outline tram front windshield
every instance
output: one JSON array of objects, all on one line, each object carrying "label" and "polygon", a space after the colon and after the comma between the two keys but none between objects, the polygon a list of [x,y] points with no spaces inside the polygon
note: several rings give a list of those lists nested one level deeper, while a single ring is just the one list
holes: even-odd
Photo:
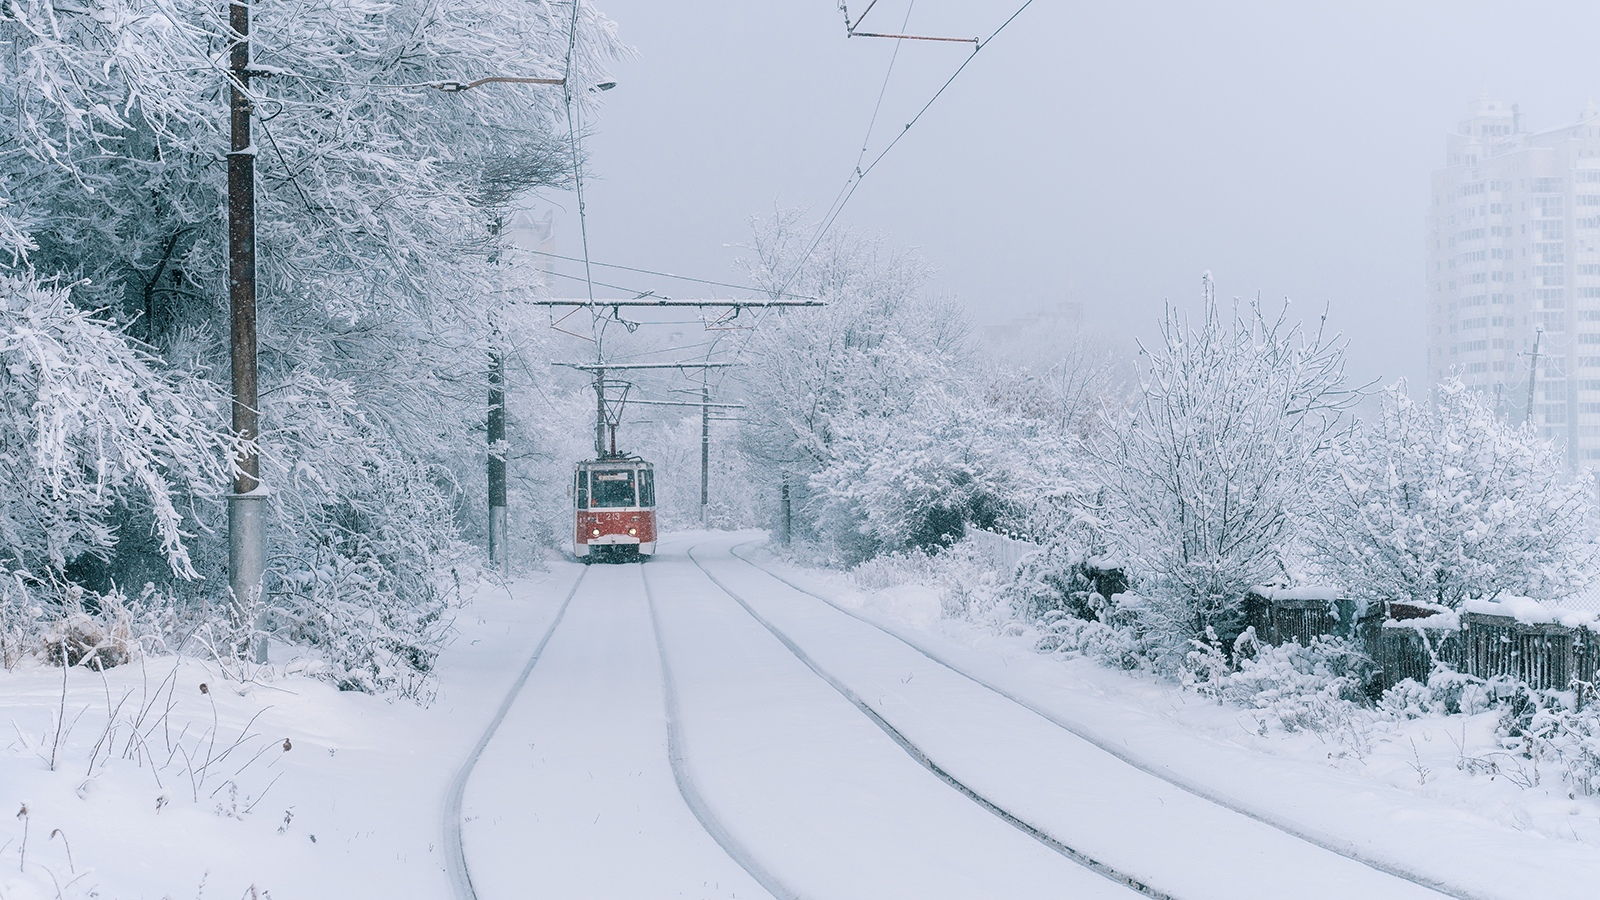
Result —
[{"label": "tram front windshield", "polygon": [[633,469],[620,471],[592,471],[592,483],[590,497],[590,507],[637,507]]}]

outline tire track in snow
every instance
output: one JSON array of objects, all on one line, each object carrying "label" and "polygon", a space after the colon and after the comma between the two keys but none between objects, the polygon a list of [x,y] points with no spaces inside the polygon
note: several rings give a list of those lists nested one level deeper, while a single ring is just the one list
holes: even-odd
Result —
[{"label": "tire track in snow", "polygon": [[[1179,900],[1175,896],[1146,884],[1140,879],[1074,848],[1020,818],[982,795],[942,768],[918,746],[838,679],[821,667],[793,641],[718,579],[695,557],[691,546],[686,552],[689,558],[715,586],[735,601],[745,612],[770,633],[800,661],[870,720],[915,761],[938,779],[1002,821],[1060,855],[1115,883],[1157,900]],[[779,897],[794,896],[779,893],[755,871],[746,869]],[[721,838],[702,817],[701,822],[721,843]],[[700,817],[700,809],[686,792],[685,797]],[[674,755],[673,764],[675,773],[679,772],[680,760]],[[672,696],[671,679],[667,676],[668,696]],[[660,648],[664,671],[666,665],[664,648]],[[742,859],[730,849],[730,854],[743,863]],[[668,734],[675,734],[675,725],[671,725]],[[657,635],[659,649],[660,633],[658,628]]]},{"label": "tire track in snow", "polygon": [[[1063,718],[940,657],[916,643],[815,592],[801,586],[737,553],[739,545],[729,548],[729,554],[762,573],[902,643],[926,659],[1027,710],[1133,768],[1217,806],[1379,872],[1458,900],[1489,900],[1485,895],[1420,875],[1366,855],[1351,846],[1307,830],[1286,819],[1247,806],[1196,781],[1173,774],[1111,743],[1083,726]],[[691,547],[690,558],[715,583],[802,660],[898,741],[902,740],[887,722],[817,667],[789,639],[713,576],[693,555]],[[986,808],[993,805],[958,787]],[[953,781],[937,771],[942,780]],[[907,749],[916,758],[921,753]]]},{"label": "tire track in snow", "polygon": [[452,891],[457,900],[477,900],[466,861],[462,837],[462,802],[469,777],[487,745],[504,720],[527,681],[581,586],[589,569],[585,567],[574,582],[557,613],[517,679],[508,691],[496,714],[453,779],[447,797],[444,813],[444,848]]}]

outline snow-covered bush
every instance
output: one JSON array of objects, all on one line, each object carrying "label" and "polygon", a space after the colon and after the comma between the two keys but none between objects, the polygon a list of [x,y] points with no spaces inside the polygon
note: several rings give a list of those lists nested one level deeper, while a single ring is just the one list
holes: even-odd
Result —
[{"label": "snow-covered bush", "polygon": [[850,570],[851,580],[866,590],[880,591],[908,584],[919,584],[934,588],[939,592],[942,616],[949,618],[985,621],[993,619],[1000,605],[999,573],[995,572],[971,541],[963,541],[937,552],[920,549],[884,553],[863,562]]},{"label": "snow-covered bush", "polygon": [[449,627],[448,606],[457,586],[445,580],[448,569],[463,565],[468,552],[459,535],[458,493],[451,471],[391,448],[354,408],[338,385],[305,378],[284,402],[295,406],[295,417],[284,424],[277,447],[299,455],[286,458],[275,453],[270,460],[290,489],[273,496],[274,540],[280,550],[268,574],[269,621],[279,638],[315,649],[329,666],[319,672],[344,687],[369,691],[396,690],[417,697]]},{"label": "snow-covered bush", "polygon": [[1352,596],[1365,600],[1406,599],[1455,607],[1468,597],[1489,598],[1506,594],[1551,598],[1566,596],[1591,579],[1595,557],[1592,487],[1568,475],[1562,452],[1528,425],[1508,426],[1483,395],[1451,379],[1438,385],[1432,406],[1411,401],[1402,382],[1383,391],[1379,420],[1359,430],[1337,459],[1339,472],[1321,501],[1312,540],[1321,569]]},{"label": "snow-covered bush", "polygon": [[[1502,741],[1503,755],[1511,756],[1517,775],[1512,779],[1525,787],[1538,786],[1542,771],[1554,771],[1578,793],[1593,795],[1600,792],[1600,710],[1593,705],[1593,685],[1584,685],[1585,691],[1534,691],[1525,685],[1502,682],[1492,686],[1502,705],[1502,713],[1496,730]],[[1580,697],[1586,697],[1588,702],[1580,704]]]},{"label": "snow-covered bush", "polygon": [[1128,587],[1124,573],[1111,559],[1090,557],[1061,541],[1047,546],[1044,551],[1030,555],[1019,562],[1006,587],[1006,593],[1017,615],[1026,621],[1032,621],[1054,612],[1061,612],[1079,619],[1094,620],[1105,618],[1111,597],[1124,591]]},{"label": "snow-covered bush", "polygon": [[144,527],[155,537],[171,572],[184,579],[197,577],[187,545],[195,526],[196,507],[217,503],[229,477],[228,453],[233,444],[222,429],[216,387],[193,372],[174,372],[132,344],[111,324],[75,307],[67,287],[41,283],[26,274],[0,272],[0,470],[0,565],[26,572],[42,583],[59,583],[67,565],[83,555],[109,556],[122,538],[112,521],[120,506],[127,527]]},{"label": "snow-covered bush", "polygon": [[1306,334],[1283,317],[1268,319],[1258,305],[1226,312],[1218,306],[1209,283],[1199,328],[1172,310],[1164,321],[1159,345],[1144,351],[1148,372],[1131,420],[1098,451],[1107,471],[1111,539],[1137,577],[1143,600],[1141,628],[1174,652],[1210,628],[1229,641],[1243,630],[1242,601],[1250,587],[1283,577],[1286,557],[1316,499],[1314,488],[1328,456],[1346,428],[1342,413],[1357,397],[1342,384],[1342,344],[1320,333]]},{"label": "snow-covered bush", "polygon": [[1347,639],[1318,636],[1308,648],[1294,642],[1276,646],[1259,644],[1251,627],[1233,642],[1231,658],[1213,631],[1203,640],[1195,640],[1180,673],[1184,684],[1205,696],[1262,712],[1287,732],[1334,730],[1347,724],[1351,705],[1360,706],[1366,703],[1365,687],[1371,675],[1372,661]]},{"label": "snow-covered bush", "polygon": [[1102,621],[1077,617],[1062,610],[1049,610],[1034,623],[1038,633],[1035,648],[1041,652],[1084,656],[1110,667],[1131,670],[1145,667],[1150,661],[1148,654],[1149,648],[1139,639],[1131,628]]},{"label": "snow-covered bush", "polygon": [[986,529],[1013,518],[1013,496],[1027,490],[1025,464],[1018,456],[1013,426],[933,386],[911,411],[887,421],[860,420],[842,424],[831,462],[810,478],[820,527],[829,534],[858,533],[872,552],[893,552],[907,549],[936,550],[954,545],[969,525]]},{"label": "snow-covered bush", "polygon": [[1400,681],[1385,691],[1378,704],[1381,709],[1395,717],[1407,719],[1463,713],[1469,715],[1485,711],[1497,696],[1495,688],[1472,676],[1453,671],[1442,665],[1437,665],[1423,685],[1409,678]]}]

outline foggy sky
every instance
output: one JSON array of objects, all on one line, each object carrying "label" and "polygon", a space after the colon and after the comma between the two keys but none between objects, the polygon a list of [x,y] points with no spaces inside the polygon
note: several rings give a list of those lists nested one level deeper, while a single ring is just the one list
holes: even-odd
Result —
[{"label": "foggy sky", "polygon": [[[1531,130],[1565,125],[1600,88],[1593,47],[1600,30],[1600,3],[1350,2],[1338,4],[1125,2],[1090,4],[1036,0],[976,58],[858,188],[838,224],[883,234],[893,246],[917,248],[938,270],[930,290],[957,296],[980,322],[996,322],[1070,298],[1084,305],[1088,325],[1127,343],[1154,330],[1165,303],[1195,309],[1203,270],[1213,272],[1220,296],[1291,298],[1298,318],[1321,315],[1351,340],[1348,373],[1358,380],[1423,379],[1423,227],[1431,170],[1443,164],[1444,135],[1484,91],[1520,107]],[[668,4],[643,0],[596,0],[638,56],[621,62],[585,146],[595,178],[585,181],[590,253],[594,260],[742,284],[731,264],[754,216],[799,206],[821,219],[856,165],[897,41],[847,37],[834,0]],[[970,44],[901,42],[865,158],[873,160],[972,51]],[[987,38],[1022,1],[880,0],[859,29]],[[681,298],[714,290],[639,274],[596,270],[601,280]],[[552,193],[535,208],[557,207],[557,253],[580,255],[575,201]],[[581,295],[581,283],[557,279],[557,295]]]}]

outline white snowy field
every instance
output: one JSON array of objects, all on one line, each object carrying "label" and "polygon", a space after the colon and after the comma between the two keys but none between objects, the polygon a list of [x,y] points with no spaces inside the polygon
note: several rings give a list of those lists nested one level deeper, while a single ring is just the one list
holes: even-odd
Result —
[{"label": "white snowy field", "polygon": [[[864,595],[842,578],[783,567],[761,554],[758,534],[683,533],[664,540],[658,558],[642,566],[555,565],[551,573],[502,588],[484,586],[458,617],[456,638],[439,660],[438,699],[428,708],[336,690],[277,665],[248,680],[197,660],[154,659],[99,675],[30,665],[0,676],[0,712],[8,729],[0,770],[0,900],[59,897],[301,897],[953,897],[1135,897],[1213,898],[1450,896],[1496,898],[1592,896],[1600,879],[1600,804],[1555,793],[1554,778],[1530,789],[1455,768],[1458,752],[1438,722],[1369,733],[1364,751],[1324,736],[1260,736],[1245,711],[1218,706],[1156,679],[1032,653],[1027,640],[937,618],[937,596],[911,588]],[[461,834],[468,881],[451,878],[449,834]],[[456,775],[466,772],[456,829],[449,828]],[[479,757],[472,753],[509,696],[510,702]],[[793,586],[733,555],[738,550]]]}]

